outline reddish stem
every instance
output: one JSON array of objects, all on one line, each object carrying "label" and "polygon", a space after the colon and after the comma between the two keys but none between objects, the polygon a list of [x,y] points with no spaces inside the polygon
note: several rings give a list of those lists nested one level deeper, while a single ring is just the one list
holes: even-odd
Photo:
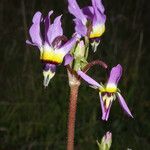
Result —
[{"label": "reddish stem", "polygon": [[69,110],[68,125],[68,133],[67,146],[67,150],[74,150],[74,139],[75,123],[76,116],[77,100],[78,94],[79,84],[74,84],[76,85],[70,85],[70,99]]},{"label": "reddish stem", "polygon": [[91,62],[86,65],[82,70],[82,71],[86,73],[89,69],[95,65],[99,65],[103,67],[104,69],[108,69],[106,68],[108,67],[106,63],[100,60],[95,60]]},{"label": "reddish stem", "polygon": [[[76,114],[77,102],[78,92],[80,84],[80,79],[81,79],[75,71],[68,65],[67,68],[69,81],[70,91],[70,101],[69,108],[68,125],[68,133],[67,146],[67,150],[74,150],[74,138],[75,124]],[[104,62],[99,60],[96,60],[91,62],[86,66],[85,67],[84,69],[83,67],[83,71],[86,72],[93,66],[97,64],[100,65],[106,69],[107,67],[107,66]]]}]

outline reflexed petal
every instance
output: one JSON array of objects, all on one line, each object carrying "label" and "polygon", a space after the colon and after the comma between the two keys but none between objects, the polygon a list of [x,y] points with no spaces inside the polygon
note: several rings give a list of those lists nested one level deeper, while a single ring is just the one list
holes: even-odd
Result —
[{"label": "reflexed petal", "polygon": [[110,74],[110,76],[108,80],[107,84],[112,84],[117,85],[121,77],[122,73],[122,68],[120,64],[118,64],[118,65],[112,68]]},{"label": "reflexed petal", "polygon": [[36,14],[34,16],[32,21],[33,23],[29,30],[29,32],[32,42],[30,42],[36,45],[36,46],[41,47],[42,45],[42,41],[40,29],[40,25],[42,17],[42,16],[41,12],[36,12]]},{"label": "reflexed petal", "polygon": [[93,7],[91,6],[86,7],[82,8],[82,13],[83,11],[84,15],[86,15],[87,18],[91,20],[93,19],[94,11]]},{"label": "reflexed petal", "polygon": [[52,45],[53,40],[59,36],[62,36],[63,34],[63,32],[61,24],[61,19],[62,15],[58,16],[56,19],[55,17],[54,23],[50,25],[49,30],[48,28],[47,37],[50,45],[51,43]]},{"label": "reflexed petal", "polygon": [[39,10],[38,13],[37,11],[33,17],[32,21],[33,23],[37,23],[37,24],[41,22],[42,16],[41,12]]},{"label": "reflexed petal", "polygon": [[79,39],[75,36],[73,37],[67,42],[59,49],[57,50],[58,49],[55,50],[56,52],[59,51],[57,52],[62,51],[65,55],[75,46],[76,42],[76,41]]},{"label": "reflexed petal", "polygon": [[108,108],[107,109],[106,111],[105,108],[104,103],[102,99],[101,93],[98,95],[100,96],[100,100],[102,111],[102,120],[103,120],[107,121],[109,117],[111,105],[112,105],[112,102],[110,102],[110,104]]},{"label": "reflexed petal", "polygon": [[100,0],[96,1],[98,0],[92,0],[92,3],[94,11],[93,24],[95,26],[99,24],[100,26],[100,24],[104,24],[106,20],[106,16],[104,14],[104,8]]},{"label": "reflexed petal", "polygon": [[45,40],[48,44],[48,37],[47,36],[48,30],[50,26],[51,22],[50,21],[50,17],[53,12],[52,10],[51,10],[46,17],[44,21],[45,25]]},{"label": "reflexed petal", "polygon": [[68,0],[68,5],[69,3],[68,8],[70,13],[80,20],[81,20],[84,25],[86,25],[87,20],[81,9],[79,7],[76,1],[77,0]]},{"label": "reflexed petal", "polygon": [[96,16],[95,14],[93,20],[93,25],[95,26],[103,24],[105,24],[106,18],[106,16],[105,15],[100,13],[96,10],[95,12]]},{"label": "reflexed petal", "polygon": [[87,29],[85,25],[80,21],[82,20],[80,20],[76,18],[75,20],[74,18],[75,26],[75,30],[79,35],[84,36],[87,34]]},{"label": "reflexed petal", "polygon": [[78,75],[82,76],[80,77],[82,78],[91,85],[96,86],[98,88],[102,86],[94,80],[83,72],[79,70],[78,72],[77,70]]},{"label": "reflexed petal", "polygon": [[117,96],[120,104],[123,109],[129,116],[133,118],[133,117],[124,99],[121,94],[117,92]]},{"label": "reflexed petal", "polygon": [[104,103],[103,102],[101,93],[99,93],[100,98],[100,102],[102,111],[102,118],[104,121],[105,116],[105,112]]},{"label": "reflexed petal", "polygon": [[38,46],[36,45],[30,41],[28,40],[26,40],[26,44],[27,44],[34,46]]},{"label": "reflexed petal", "polygon": [[111,102],[108,108],[106,113],[105,120],[107,121],[109,117],[111,105],[112,105],[112,102]]},{"label": "reflexed petal", "polygon": [[102,0],[92,0],[92,5],[96,6],[101,13],[104,13],[104,9],[105,11],[103,4],[102,5]]},{"label": "reflexed petal", "polygon": [[67,54],[64,59],[65,60],[64,65],[65,66],[71,63],[73,60],[74,59],[72,55],[71,54]]},{"label": "reflexed petal", "polygon": [[98,10],[97,6],[95,5],[92,7],[94,8],[94,12],[93,23],[94,26],[102,24],[104,24],[106,20],[106,16]]}]

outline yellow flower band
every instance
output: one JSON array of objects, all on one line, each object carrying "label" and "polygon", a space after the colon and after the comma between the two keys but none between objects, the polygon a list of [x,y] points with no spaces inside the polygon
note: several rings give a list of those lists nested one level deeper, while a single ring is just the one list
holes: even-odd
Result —
[{"label": "yellow flower band", "polygon": [[90,34],[90,38],[95,38],[99,37],[104,33],[105,29],[105,24],[100,24],[102,25],[98,25],[94,27],[93,28]]},{"label": "yellow flower band", "polygon": [[115,93],[117,92],[117,86],[114,84],[107,84],[106,87],[106,92]]},{"label": "yellow flower band", "polygon": [[61,52],[56,52],[52,49],[45,49],[41,51],[40,58],[42,61],[46,61],[58,63],[58,64],[62,63],[64,56],[65,55]]},{"label": "yellow flower band", "polygon": [[116,93],[117,91],[118,90],[116,85],[114,84],[107,84],[106,87],[100,87],[99,91],[103,93],[104,92],[112,93]]}]

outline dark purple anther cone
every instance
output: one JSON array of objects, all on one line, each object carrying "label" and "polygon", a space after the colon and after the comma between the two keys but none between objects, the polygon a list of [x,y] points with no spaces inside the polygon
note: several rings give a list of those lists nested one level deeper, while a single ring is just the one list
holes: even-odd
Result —
[{"label": "dark purple anther cone", "polygon": [[97,38],[91,38],[90,40],[93,51],[96,52],[96,51],[101,39],[100,37],[95,37]]},{"label": "dark purple anther cone", "polygon": [[91,38],[90,41],[92,44],[94,42],[99,43],[101,39],[100,37],[95,37],[97,38]]},{"label": "dark purple anther cone", "polygon": [[43,70],[46,71],[51,70],[51,72],[55,72],[56,70],[56,65],[48,63],[43,63]]}]

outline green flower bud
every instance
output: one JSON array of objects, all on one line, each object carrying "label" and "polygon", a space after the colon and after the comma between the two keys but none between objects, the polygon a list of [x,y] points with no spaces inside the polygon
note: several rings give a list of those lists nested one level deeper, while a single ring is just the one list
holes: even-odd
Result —
[{"label": "green flower bud", "polygon": [[76,59],[80,59],[84,57],[85,55],[85,45],[83,40],[79,41],[79,42],[76,47],[74,53],[75,60]]},{"label": "green flower bud", "polygon": [[98,143],[99,150],[110,150],[110,149],[112,142],[112,136],[111,132],[107,132],[103,137],[101,141],[101,142],[100,144],[97,140],[97,145]]}]

